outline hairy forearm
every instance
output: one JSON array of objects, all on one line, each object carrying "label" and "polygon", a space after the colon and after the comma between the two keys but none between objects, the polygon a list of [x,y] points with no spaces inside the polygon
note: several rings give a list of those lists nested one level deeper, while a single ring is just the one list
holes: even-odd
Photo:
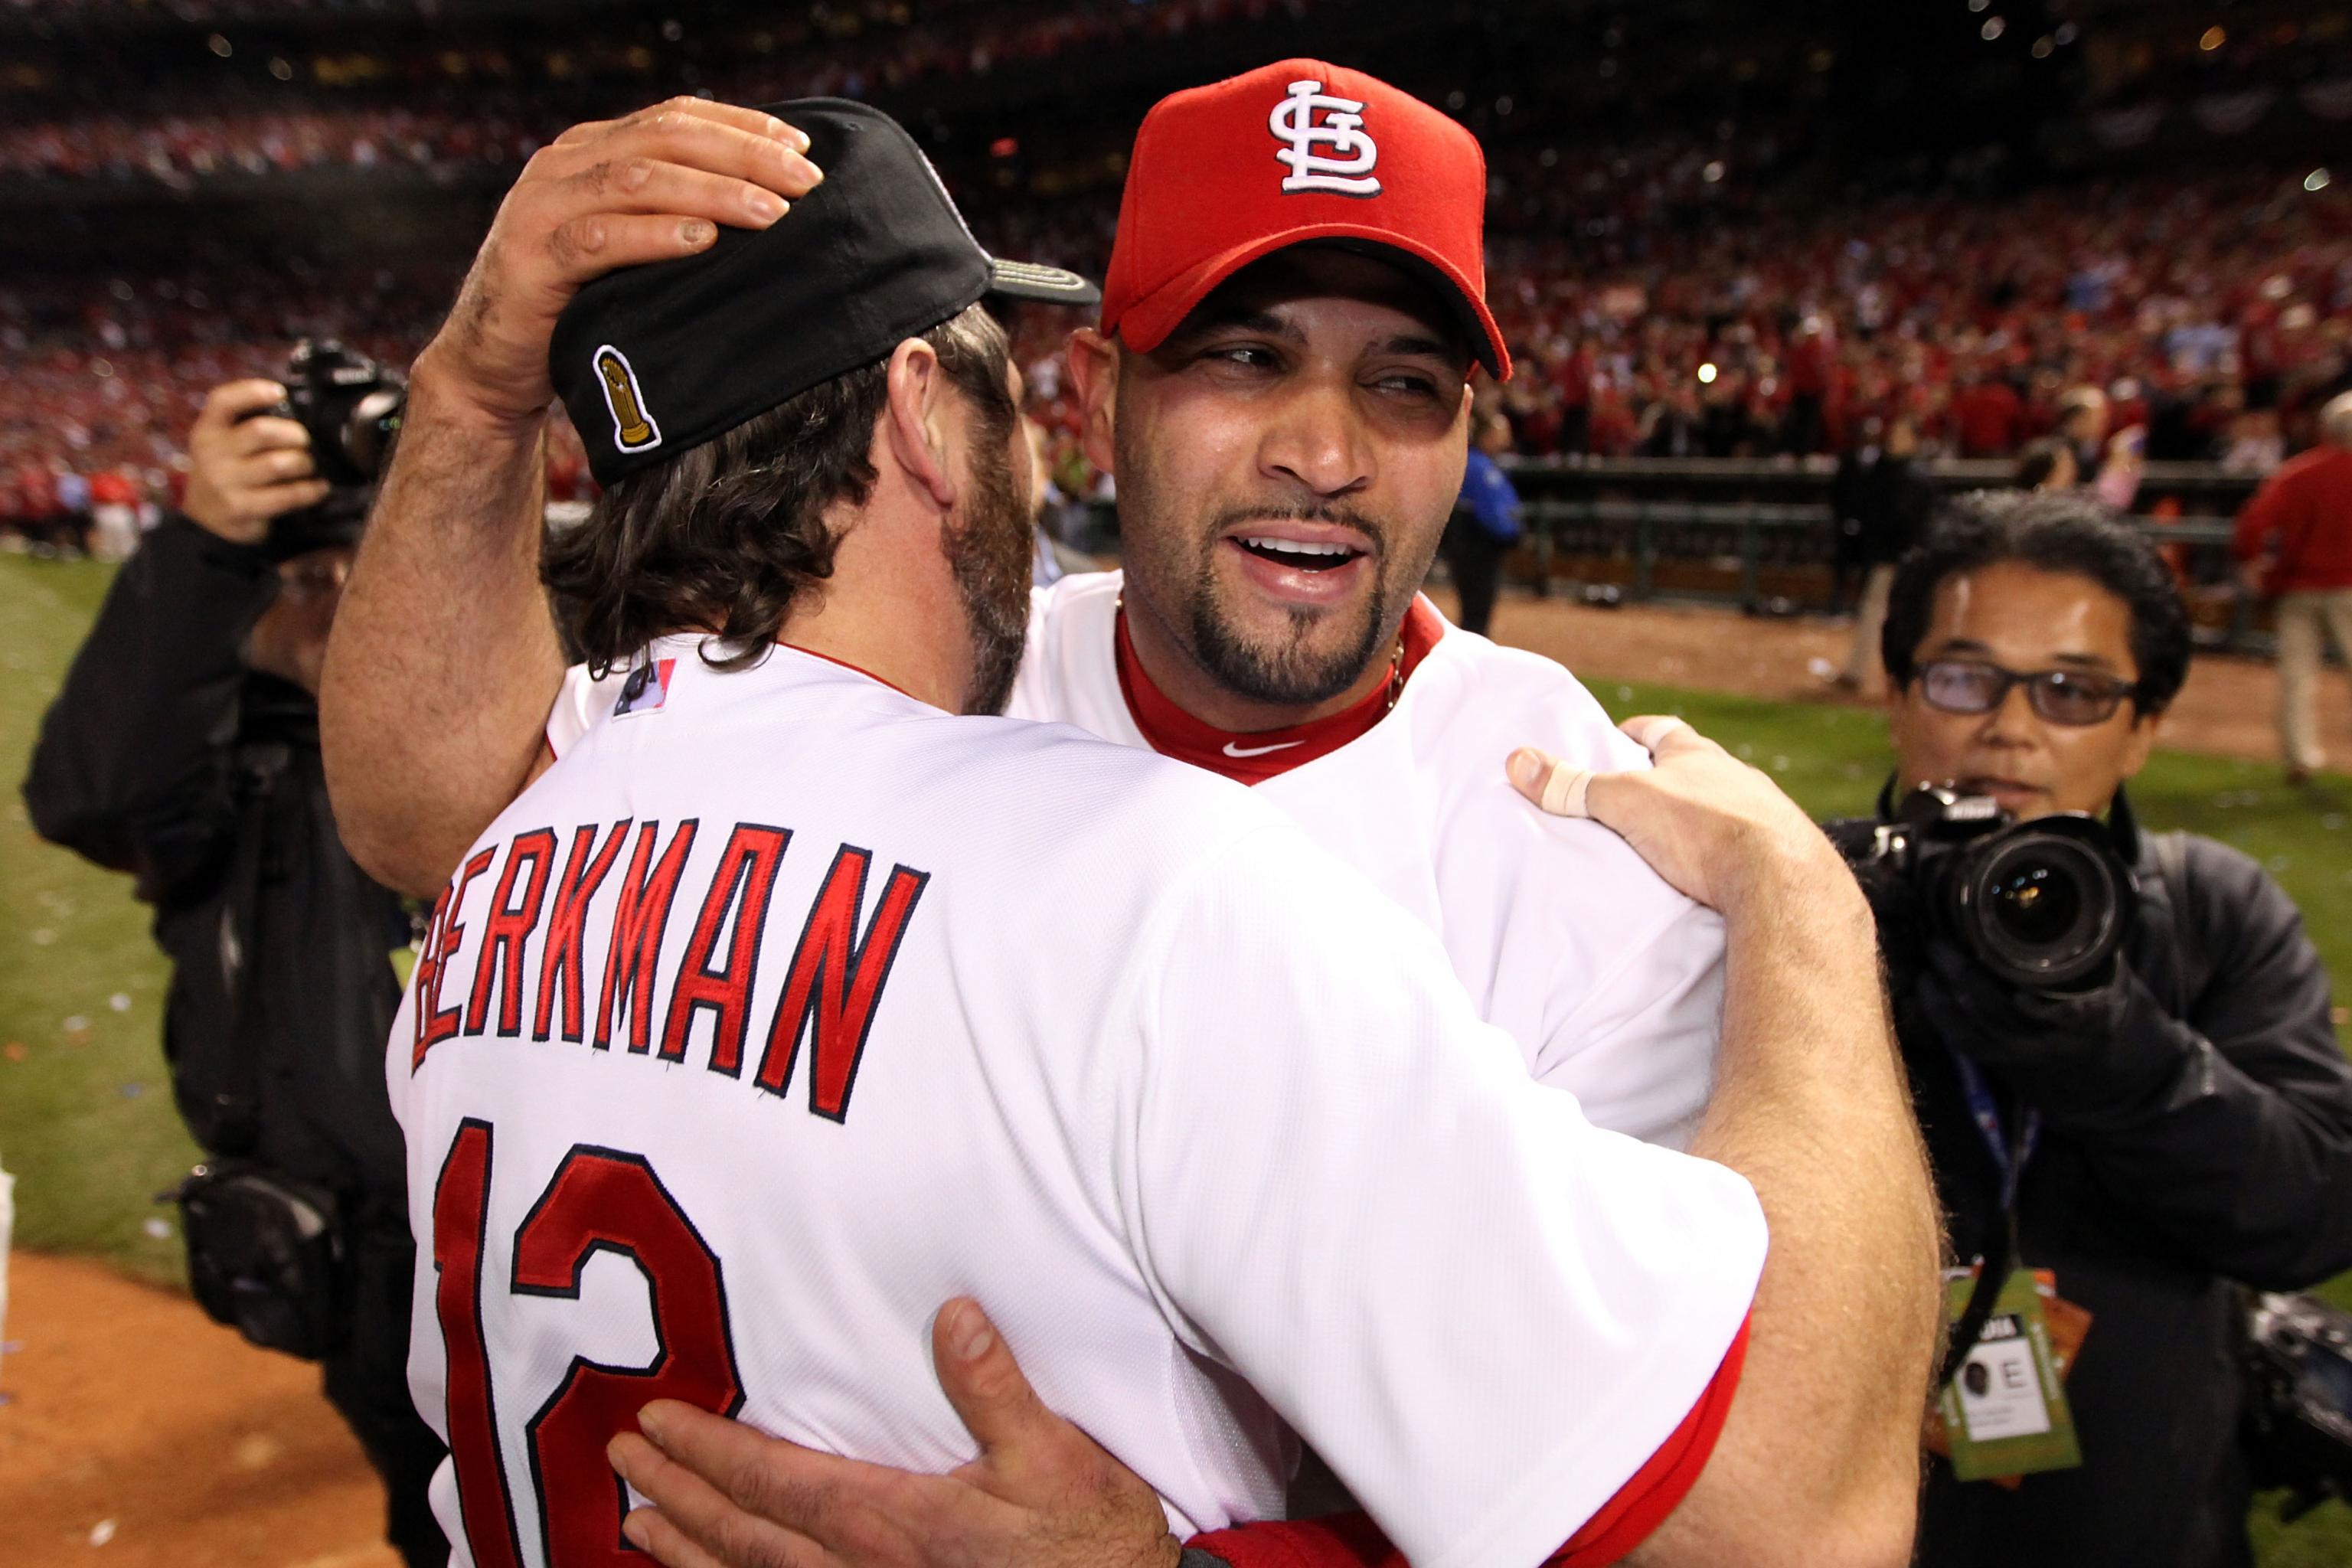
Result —
[{"label": "hairy forearm", "polygon": [[417,364],[404,428],[336,618],[321,684],[321,742],[338,826],[353,858],[385,884],[421,894],[444,881],[471,842],[528,781],[564,667],[560,644],[537,579],[542,510],[541,422],[496,419],[446,391],[435,374],[430,348]]},{"label": "hairy forearm", "polygon": [[[1756,1189],[1770,1226],[1770,1248],[1753,1309],[1747,1366],[1717,1449],[1699,1489],[1729,1504],[1679,1512],[1655,1544],[1672,1546],[1677,1521],[1686,1534],[1669,1560],[1701,1560],[1744,1539],[1751,1555],[1769,1521],[1787,1521],[1801,1538],[1788,1542],[1799,1559],[1834,1563],[1871,1556],[1871,1547],[1843,1549],[1838,1535],[1850,1530],[1855,1542],[1885,1540],[1889,1514],[1909,1510],[1916,1487],[1919,1429],[1938,1325],[1939,1229],[1926,1164],[1884,1004],[1872,919],[1862,897],[1832,860],[1788,878],[1728,921],[1724,1039],[1716,1094],[1691,1151],[1740,1171]],[[1712,1544],[1693,1537],[1722,1530]]]}]

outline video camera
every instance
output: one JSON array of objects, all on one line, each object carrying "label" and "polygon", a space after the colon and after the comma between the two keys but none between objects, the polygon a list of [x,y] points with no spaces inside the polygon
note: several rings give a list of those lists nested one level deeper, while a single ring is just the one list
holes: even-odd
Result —
[{"label": "video camera", "polygon": [[298,421],[307,430],[315,473],[332,487],[325,500],[275,519],[266,545],[270,554],[281,559],[327,546],[355,542],[404,416],[407,388],[398,374],[331,339],[298,342],[282,379],[289,392],[285,400],[264,413]]},{"label": "video camera", "polygon": [[1853,864],[1866,890],[1907,890],[1925,915],[1926,935],[1956,942],[1994,977],[2017,987],[2045,992],[2066,992],[2102,973],[2126,940],[2137,906],[2131,874],[2101,822],[2082,813],[2062,813],[2019,824],[1992,799],[1924,786],[1903,798],[1891,823],[1882,824]]}]

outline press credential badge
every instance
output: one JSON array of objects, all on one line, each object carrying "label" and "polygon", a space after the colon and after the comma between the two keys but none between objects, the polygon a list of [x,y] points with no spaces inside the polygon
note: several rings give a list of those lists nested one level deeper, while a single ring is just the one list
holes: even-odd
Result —
[{"label": "press credential badge", "polygon": [[[1981,1337],[1937,1398],[1956,1477],[1965,1482],[2076,1467],[2082,1462],[2070,1411],[2050,1340],[2042,1301],[2031,1270],[2015,1269],[2004,1284]],[[1948,1312],[1955,1321],[1964,1309],[1973,1282],[1973,1271],[1960,1271],[1948,1285]]]}]

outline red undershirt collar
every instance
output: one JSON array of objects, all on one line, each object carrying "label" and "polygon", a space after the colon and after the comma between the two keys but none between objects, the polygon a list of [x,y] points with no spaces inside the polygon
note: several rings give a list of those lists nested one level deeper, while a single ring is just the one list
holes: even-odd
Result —
[{"label": "red undershirt collar", "polygon": [[[1116,617],[1116,666],[1121,691],[1139,731],[1155,752],[1251,785],[1327,754],[1363,736],[1385,716],[1391,705],[1391,687],[1388,682],[1351,707],[1318,720],[1285,729],[1239,733],[1212,727],[1178,706],[1154,685],[1134,652],[1122,605]],[[1444,623],[1426,599],[1416,596],[1402,623],[1399,688],[1445,632]]]}]

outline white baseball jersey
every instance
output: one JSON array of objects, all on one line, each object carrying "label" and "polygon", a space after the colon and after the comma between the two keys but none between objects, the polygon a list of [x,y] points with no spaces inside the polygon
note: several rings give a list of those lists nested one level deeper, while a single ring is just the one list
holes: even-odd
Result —
[{"label": "white baseball jersey", "polygon": [[[1710,1091],[1720,1023],[1724,942],[1720,918],[1666,885],[1617,835],[1595,824],[1541,816],[1507,785],[1502,762],[1517,746],[1537,745],[1577,766],[1616,771],[1648,766],[1647,752],[1616,729],[1589,692],[1558,663],[1445,625],[1424,599],[1415,611],[1441,634],[1404,682],[1392,712],[1358,739],[1253,786],[1437,934],[1482,1017],[1510,1033],[1535,1079],[1576,1094],[1594,1124],[1678,1148],[1688,1139]],[[1033,595],[1027,648],[1007,713],[1013,717],[1070,723],[1121,745],[1149,746],[1120,682],[1114,637],[1121,574],[1075,574]],[[622,673],[595,683],[575,667],[550,716],[549,742],[559,757],[618,693]],[[1235,737],[1235,753],[1256,752],[1260,738]]]},{"label": "white baseball jersey", "polygon": [[1194,769],[1058,726],[947,717],[863,675],[791,648],[732,675],[702,667],[689,637],[656,645],[652,677],[595,720],[488,831],[443,898],[387,1058],[421,1249],[411,1377],[419,1407],[453,1445],[434,1495],[462,1565],[604,1561],[625,1505],[601,1449],[650,1397],[680,1396],[820,1448],[934,1471],[973,1457],[928,1362],[929,1318],[952,1294],[982,1300],[1045,1398],[1156,1487],[1180,1532],[1280,1513],[1294,1429],[1309,1440],[1419,1568],[1539,1561],[1623,1487],[1693,1411],[1743,1323],[1766,1246],[1760,1210],[1735,1173],[1591,1126],[1574,1098],[1534,1084],[1510,1038],[1479,1020],[1433,935],[1257,795]]}]

